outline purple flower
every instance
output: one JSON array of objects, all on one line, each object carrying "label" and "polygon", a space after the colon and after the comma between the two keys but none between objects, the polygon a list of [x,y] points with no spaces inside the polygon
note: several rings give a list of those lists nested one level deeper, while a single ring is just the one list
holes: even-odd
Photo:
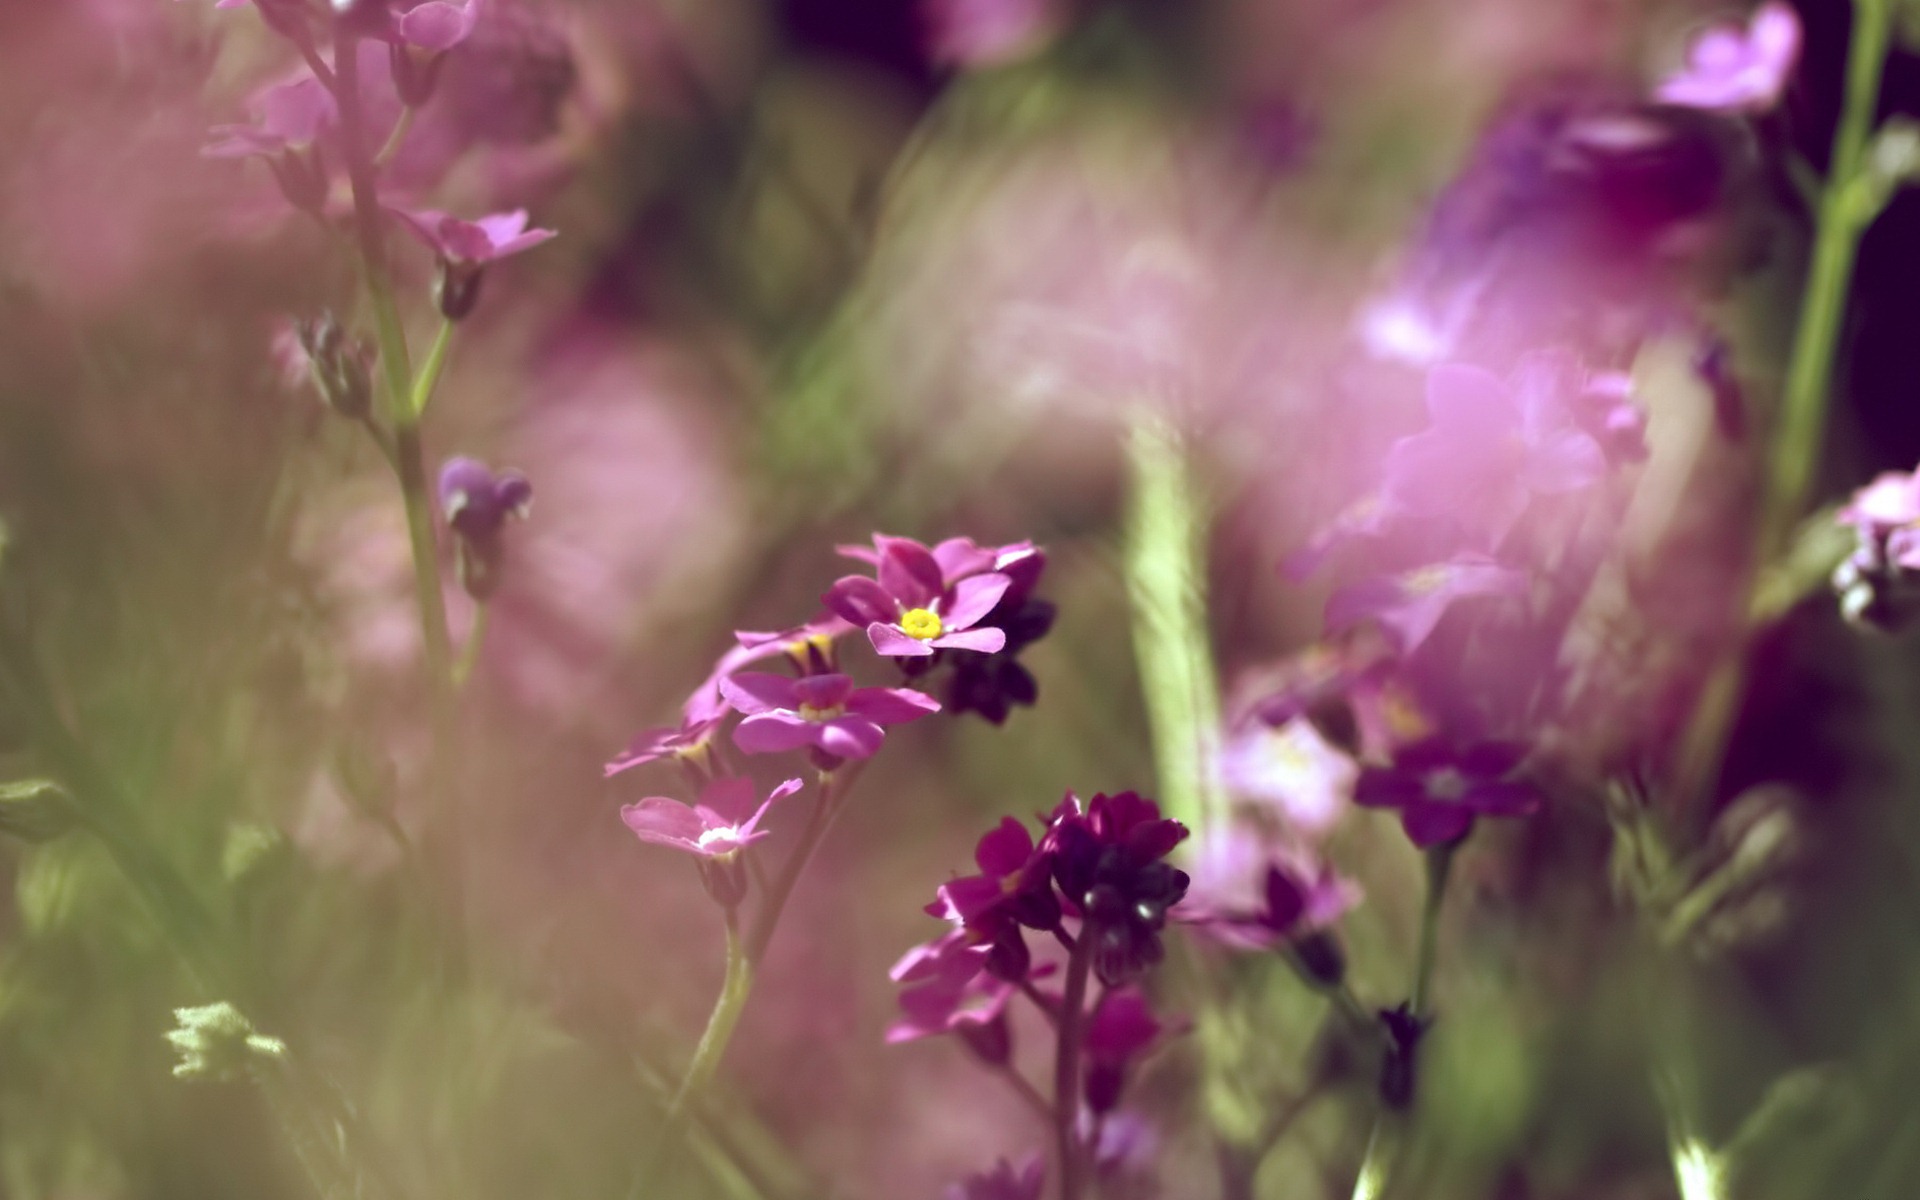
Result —
[{"label": "purple flower", "polygon": [[1396,442],[1387,457],[1387,500],[1393,509],[1414,513],[1447,514],[1487,549],[1504,537],[1535,495],[1559,495],[1588,487],[1603,478],[1608,463],[1594,439],[1575,425],[1566,400],[1578,390],[1572,357],[1558,354],[1530,354],[1507,381],[1479,367],[1451,363],[1431,369],[1427,379],[1428,430]]},{"label": "purple flower", "polygon": [[466,40],[472,33],[480,13],[480,0],[467,0],[463,3],[452,3],[447,0],[428,0],[394,16],[389,38],[432,53],[444,52]]},{"label": "purple flower", "polygon": [[621,819],[641,841],[680,850],[707,859],[726,858],[768,833],[757,826],[773,803],[800,790],[803,781],[794,777],[777,786],[754,808],[754,783],[745,777],[725,777],[712,781],[701,793],[697,804],[691,805],[666,797],[649,797],[621,808]]},{"label": "purple flower", "polygon": [[1017,1169],[1004,1158],[997,1161],[992,1171],[973,1175],[946,1188],[943,1200],[1040,1200],[1045,1183],[1045,1158],[1036,1154],[1031,1156]]},{"label": "purple flower", "polygon": [[1093,972],[1109,987],[1119,987],[1136,979],[1164,955],[1159,936],[1169,910],[1185,895],[1189,876],[1162,860],[1189,832],[1180,822],[1162,817],[1156,804],[1131,791],[1113,795],[1097,794],[1083,812],[1071,794],[1056,812],[1040,849],[1051,858],[1053,875],[1069,913],[1081,918],[1080,938],[1093,938]]},{"label": "purple flower", "polygon": [[210,158],[268,156],[310,147],[338,121],[338,111],[332,94],[320,81],[309,76],[286,83],[269,86],[256,93],[249,105],[255,116],[255,124],[215,126],[210,132],[213,138],[201,153]]},{"label": "purple flower", "polygon": [[686,701],[683,711],[687,721],[701,721],[724,714],[729,709],[720,689],[721,682],[747,665],[784,653],[803,674],[830,674],[836,670],[835,642],[854,628],[830,613],[823,613],[805,624],[778,632],[735,631],[736,645],[724,654],[708,677]]},{"label": "purple flower", "polygon": [[746,717],[734,731],[734,743],[749,754],[768,753],[811,747],[836,759],[867,758],[877,751],[884,737],[884,726],[912,721],[939,710],[938,701],[912,689],[854,688],[851,678],[840,674],[811,675],[796,679],[760,672],[742,672],[720,680],[719,688],[729,703]]},{"label": "purple flower", "polygon": [[1520,748],[1506,743],[1481,743],[1458,749],[1436,739],[1401,748],[1390,767],[1368,767],[1356,784],[1355,801],[1362,806],[1399,808],[1403,827],[1414,844],[1423,848],[1462,839],[1471,829],[1475,816],[1525,816],[1537,810],[1541,795],[1532,785],[1512,777],[1523,755]]},{"label": "purple flower", "polygon": [[[938,649],[963,649],[991,653],[1003,649],[1007,635],[996,627],[973,628],[997,605],[1014,581],[1000,571],[976,571],[949,582],[946,569],[930,549],[911,539],[875,535],[877,579],[851,575],[836,581],[822,599],[829,609],[854,624],[865,628],[876,652],[889,657],[929,657]],[[955,556],[955,569],[963,569],[970,561],[964,556]]]},{"label": "purple flower", "polygon": [[1086,1024],[1083,1047],[1088,1061],[1083,1090],[1088,1110],[1096,1114],[1107,1113],[1117,1106],[1133,1063],[1155,1046],[1165,1029],[1138,988],[1125,987],[1108,990]]},{"label": "purple flower", "polygon": [[1260,802],[1277,814],[1290,832],[1314,839],[1327,833],[1346,811],[1358,769],[1350,757],[1330,744],[1307,718],[1295,715],[1277,728],[1249,720],[1220,747],[1220,774],[1230,791],[1239,797]]},{"label": "purple flower", "polygon": [[1910,569],[1920,568],[1920,473],[1886,472],[1857,492],[1835,517],[1838,523],[1854,528],[1862,548],[1873,548],[1888,562]]},{"label": "purple flower", "polygon": [[1035,54],[1057,33],[1062,23],[1057,0],[922,0],[921,13],[931,57],[938,63],[974,67],[998,66]]},{"label": "purple flower", "polygon": [[1715,27],[1698,36],[1689,47],[1686,68],[1662,82],[1655,91],[1656,98],[1667,104],[1727,113],[1761,113],[1775,107],[1796,64],[1801,49],[1802,29],[1794,8],[1780,0],[1770,0],[1754,12],[1745,30],[1730,26]]},{"label": "purple flower", "polygon": [[1057,930],[1062,912],[1052,888],[1050,859],[1019,820],[1009,817],[980,838],[974,854],[980,874],[955,878],[941,887],[928,911],[964,927],[990,951],[985,966],[999,977],[1016,981],[1027,977],[1031,960],[1021,929]]},{"label": "purple flower", "polygon": [[984,1060],[997,1065],[1010,1060],[1011,1036],[1005,1014],[1017,985],[983,970],[987,947],[972,944],[963,931],[955,931],[944,940],[953,950],[916,959],[928,948],[917,948],[894,967],[896,982],[911,983],[898,998],[904,1016],[887,1029],[886,1040],[890,1045],[951,1033],[958,1035]]},{"label": "purple flower", "polygon": [[1340,971],[1337,948],[1329,940],[1310,947],[1307,940],[1326,930],[1360,900],[1359,887],[1305,850],[1274,843],[1238,823],[1209,838],[1196,861],[1192,889],[1173,915],[1225,946],[1242,950],[1269,950],[1288,944],[1295,944],[1318,979],[1337,979]]},{"label": "purple flower", "polygon": [[472,223],[434,210],[409,211],[390,209],[404,226],[435,252],[440,267],[434,290],[438,307],[447,320],[461,320],[470,314],[477,302],[485,266],[543,243],[557,235],[551,230],[527,228],[528,215],[525,209],[485,216]]},{"label": "purple flower", "polygon": [[1329,599],[1325,619],[1329,632],[1340,632],[1369,619],[1377,622],[1392,637],[1400,654],[1411,655],[1427,638],[1454,602],[1474,597],[1518,599],[1528,595],[1528,574],[1500,564],[1484,554],[1462,554],[1447,562],[1428,565],[1392,575],[1372,578],[1341,588]]},{"label": "purple flower", "polygon": [[503,531],[508,518],[523,518],[529,513],[533,497],[530,482],[520,472],[509,470],[496,473],[478,460],[457,456],[445,462],[438,477],[438,494],[442,511],[455,536],[457,573],[464,588],[475,600],[486,601],[497,591],[502,574],[505,550]]},{"label": "purple flower", "polygon": [[724,720],[724,713],[699,719],[685,718],[679,726],[646,730],[635,736],[621,753],[603,766],[603,777],[610,777],[643,764],[666,758],[705,764],[709,754],[711,739]]},{"label": "purple flower", "polygon": [[532,248],[556,236],[555,231],[527,228],[528,213],[523,209],[486,216],[470,222],[435,210],[410,211],[390,209],[403,225],[447,263],[459,266],[485,265]]}]

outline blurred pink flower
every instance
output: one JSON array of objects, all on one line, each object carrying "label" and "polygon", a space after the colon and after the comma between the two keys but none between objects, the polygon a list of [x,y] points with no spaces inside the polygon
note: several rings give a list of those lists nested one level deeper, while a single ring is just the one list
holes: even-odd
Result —
[{"label": "blurred pink flower", "polygon": [[1017,1170],[1006,1158],[999,1159],[991,1171],[972,1175],[946,1188],[944,1200],[1040,1200],[1044,1188],[1046,1165],[1044,1156],[1037,1154],[1028,1157]]},{"label": "blurred pink flower", "polygon": [[1405,656],[1417,651],[1455,602],[1474,598],[1521,599],[1529,593],[1528,573],[1479,554],[1462,554],[1446,562],[1431,564],[1392,574],[1373,576],[1337,590],[1329,600],[1326,611],[1327,631],[1337,634],[1365,621],[1376,621],[1390,636],[1398,652]]},{"label": "blurred pink flower", "polygon": [[921,10],[930,56],[938,63],[970,67],[987,67],[1005,64],[1035,54],[1057,35],[1064,24],[1058,0],[923,0]]},{"label": "blurred pink flower", "polygon": [[481,0],[466,0],[462,3],[452,3],[447,0],[429,0],[394,16],[390,36],[409,45],[431,52],[444,52],[465,41],[472,33],[480,14]]},{"label": "blurred pink flower", "polygon": [[277,154],[290,149],[304,149],[318,140],[339,118],[333,94],[320,81],[309,76],[263,88],[248,103],[256,118],[253,125],[220,125],[209,131],[212,139],[202,152],[209,157],[239,157]]},{"label": "blurred pink flower", "polygon": [[939,710],[938,702],[914,689],[855,688],[850,677],[838,674],[814,675],[796,679],[760,672],[743,672],[721,680],[720,690],[736,710],[748,715],[734,731],[734,743],[748,754],[775,753],[810,746],[840,759],[870,758],[879,748],[884,737],[884,726],[913,721]]},{"label": "blurred pink flower", "polygon": [[1190,892],[1173,915],[1225,946],[1247,950],[1267,950],[1328,928],[1362,898],[1359,886],[1334,871],[1331,865],[1296,843],[1269,837],[1240,820],[1211,833],[1195,855]]},{"label": "blurred pink flower", "polygon": [[1723,25],[1700,34],[1689,47],[1686,67],[1661,83],[1655,93],[1657,99],[1673,105],[1732,113],[1761,113],[1775,106],[1799,58],[1803,34],[1797,12],[1782,0],[1770,0],[1755,11],[1745,29]]},{"label": "blurred pink flower", "polygon": [[497,213],[469,222],[435,210],[411,211],[390,209],[403,225],[445,262],[464,266],[490,263],[532,248],[557,236],[553,230],[528,229],[528,215],[525,210]]},{"label": "blurred pink flower", "polygon": [[702,792],[693,806],[667,797],[649,797],[621,808],[621,819],[641,841],[676,849],[706,858],[717,858],[732,854],[768,833],[757,826],[772,805],[802,788],[802,779],[792,777],[774,788],[756,809],[753,805],[755,789],[750,778],[728,777],[714,780]]},{"label": "blurred pink flower", "polygon": [[1277,813],[1288,831],[1310,839],[1325,835],[1348,810],[1358,767],[1348,755],[1332,746],[1306,717],[1296,716],[1275,727],[1260,721],[1247,721],[1225,741],[1220,750],[1220,773],[1228,788],[1238,797],[1259,802]]}]

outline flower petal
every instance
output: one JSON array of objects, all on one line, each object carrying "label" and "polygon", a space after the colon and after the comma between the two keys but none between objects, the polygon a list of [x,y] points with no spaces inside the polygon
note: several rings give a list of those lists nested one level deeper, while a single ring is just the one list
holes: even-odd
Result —
[{"label": "flower petal", "polygon": [[817,744],[828,753],[847,759],[863,759],[872,756],[883,743],[884,733],[880,726],[865,718],[854,716],[844,716],[822,723],[818,728]]},{"label": "flower petal", "polygon": [[955,585],[940,611],[942,625],[946,630],[957,632],[970,628],[993,609],[1011,585],[1011,579],[1006,575],[998,573],[985,573],[963,579]]},{"label": "flower petal", "polygon": [[819,726],[790,712],[764,712],[747,717],[733,732],[734,744],[743,752],[751,754],[785,752],[815,743]]},{"label": "flower petal", "polygon": [[766,672],[740,672],[729,676],[723,676],[717,681],[720,692],[736,710],[745,714],[756,714],[779,710],[790,710],[799,707],[800,698],[795,679]]},{"label": "flower petal", "polygon": [[890,657],[927,657],[934,653],[933,645],[907,635],[897,625],[875,622],[866,626],[870,642],[877,653]]},{"label": "flower petal", "polygon": [[861,576],[845,576],[837,580],[821,597],[822,602],[835,614],[855,625],[863,627],[876,623],[889,623],[899,618],[901,606],[892,593],[876,580]]},{"label": "flower petal", "polygon": [[933,647],[943,649],[961,649],[994,654],[1004,648],[1006,640],[1005,632],[995,627],[985,627],[942,636],[927,644]]},{"label": "flower petal", "polygon": [[692,807],[667,797],[647,797],[636,803],[621,807],[621,819],[641,841],[686,850],[694,849],[706,827]]},{"label": "flower petal", "polygon": [[845,708],[849,714],[863,717],[881,726],[911,721],[939,711],[941,707],[938,701],[923,693],[912,689],[861,688],[856,690],[846,699]]},{"label": "flower petal", "polygon": [[1404,830],[1417,847],[1425,848],[1457,840],[1472,829],[1474,814],[1471,809],[1455,805],[1417,803],[1403,809],[1401,817]]},{"label": "flower petal", "polygon": [[927,548],[912,539],[876,535],[876,545],[880,548],[879,583],[904,607],[926,607],[944,590],[944,580],[940,565]]}]

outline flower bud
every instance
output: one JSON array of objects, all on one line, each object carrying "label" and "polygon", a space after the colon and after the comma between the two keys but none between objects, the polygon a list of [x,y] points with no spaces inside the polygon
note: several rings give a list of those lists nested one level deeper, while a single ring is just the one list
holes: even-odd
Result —
[{"label": "flower bud", "polygon": [[442,259],[434,287],[434,299],[442,315],[450,321],[460,321],[469,316],[477,304],[484,275],[483,263],[456,263]]},{"label": "flower bud", "polygon": [[296,332],[309,361],[309,368],[314,385],[327,406],[341,416],[356,420],[365,418],[371,410],[370,350],[349,335],[331,312],[326,312],[317,318],[297,323]]},{"label": "flower bud", "polygon": [[286,1055],[286,1046],[280,1040],[258,1034],[244,1015],[230,1003],[222,1001],[209,1005],[174,1009],[177,1027],[166,1035],[181,1057],[173,1070],[175,1077],[214,1081],[232,1079],[262,1059],[279,1059]]},{"label": "flower bud", "polygon": [[741,853],[735,853],[697,860],[697,865],[703,885],[711,898],[724,909],[736,909],[745,898],[749,887],[749,877]]}]

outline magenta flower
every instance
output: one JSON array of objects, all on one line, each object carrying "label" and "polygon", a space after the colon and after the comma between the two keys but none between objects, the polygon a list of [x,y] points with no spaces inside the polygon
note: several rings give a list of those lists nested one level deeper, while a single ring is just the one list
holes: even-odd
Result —
[{"label": "magenta flower", "polygon": [[303,150],[311,146],[338,121],[338,111],[332,94],[320,81],[309,76],[290,82],[269,86],[256,93],[249,105],[255,116],[254,125],[216,125],[210,132],[212,139],[202,152],[208,158],[272,156],[290,150]]},{"label": "magenta flower", "polygon": [[1032,960],[1021,929],[1058,930],[1062,911],[1052,888],[1050,859],[1019,820],[1009,817],[980,838],[974,854],[980,874],[955,878],[940,888],[928,912],[963,926],[990,951],[985,966],[1000,978],[1016,981],[1027,977]]},{"label": "magenta flower", "polygon": [[1604,477],[1608,463],[1598,443],[1575,424],[1567,402],[1577,390],[1577,367],[1566,354],[1530,354],[1507,381],[1479,367],[1457,364],[1438,366],[1427,375],[1428,430],[1397,442],[1388,453],[1386,495],[1390,509],[1419,514],[1444,514],[1488,550],[1506,534],[1535,495],[1560,495],[1588,487]]},{"label": "magenta flower", "polygon": [[719,688],[730,704],[747,718],[734,730],[734,743],[747,754],[774,753],[810,746],[837,759],[867,758],[877,751],[884,737],[884,726],[912,721],[940,710],[937,700],[911,689],[855,688],[850,678],[840,674],[811,675],[796,679],[760,672],[742,672],[720,680]]},{"label": "magenta flower", "polygon": [[1235,824],[1211,837],[1196,861],[1191,890],[1173,915],[1225,946],[1242,950],[1270,950],[1324,931],[1356,904],[1361,896],[1358,886],[1306,851],[1272,843],[1245,826]]},{"label": "magenta flower", "polygon": [[[950,584],[940,560],[926,546],[910,539],[875,535],[877,579],[851,575],[836,581],[822,599],[829,609],[855,625],[865,627],[875,652],[890,657],[929,657],[938,649],[963,649],[991,653],[1001,650],[1007,641],[1003,630],[973,627],[995,607],[1013,583],[1009,576],[994,570],[963,575]],[[970,559],[955,555],[956,569],[964,569]]]},{"label": "magenta flower", "polygon": [[635,736],[621,753],[603,765],[603,777],[610,777],[643,764],[667,758],[694,763],[706,763],[712,737],[725,719],[722,713],[701,719],[685,718],[679,726],[646,730]]},{"label": "magenta flower", "polygon": [[1045,1183],[1045,1158],[1037,1154],[1030,1157],[1017,1169],[1004,1158],[998,1160],[992,1171],[973,1175],[945,1189],[944,1200],[1040,1200]]},{"label": "magenta flower", "polygon": [[709,860],[731,855],[768,833],[758,825],[773,804],[803,787],[799,778],[785,780],[754,808],[755,787],[746,777],[727,777],[714,780],[702,792],[694,806],[666,797],[649,797],[621,808],[621,819],[641,841],[680,850]]},{"label": "magenta flower", "polygon": [[930,57],[942,64],[976,67],[998,66],[1018,60],[1039,51],[1059,30],[1062,23],[1057,0],[921,0]]},{"label": "magenta flower", "polygon": [[1528,594],[1528,575],[1523,571],[1502,565],[1483,554],[1462,554],[1447,562],[1428,565],[1391,575],[1372,578],[1341,588],[1329,600],[1324,618],[1329,632],[1340,632],[1367,620],[1375,621],[1388,633],[1401,655],[1411,655],[1426,639],[1455,602],[1469,598],[1520,599]]},{"label": "magenta flower", "polygon": [[895,966],[896,981],[914,985],[903,990],[899,999],[903,1017],[889,1027],[885,1039],[890,1045],[951,1033],[958,1034],[986,1060],[1004,1062],[1011,1043],[1004,1019],[1007,1006],[1017,989],[1015,984],[983,970],[987,947],[972,944],[960,930],[931,945],[951,947],[945,954],[919,947]]},{"label": "magenta flower", "polygon": [[728,712],[728,706],[720,690],[720,683],[747,665],[785,653],[801,672],[807,674],[828,674],[835,670],[835,642],[853,627],[830,613],[823,613],[803,625],[777,632],[735,631],[736,645],[723,654],[708,677],[687,700],[683,708],[684,718],[690,722],[707,720]]},{"label": "magenta flower", "polygon": [[1163,818],[1156,804],[1130,791],[1111,796],[1098,793],[1083,811],[1072,795],[1055,812],[1040,850],[1047,855],[1067,912],[1082,919],[1079,938],[1093,938],[1093,970],[1103,983],[1114,988],[1133,981],[1164,956],[1159,936],[1169,910],[1180,901],[1189,885],[1188,875],[1163,860],[1189,832],[1179,821]]},{"label": "magenta flower", "polygon": [[480,0],[467,0],[463,3],[452,3],[447,0],[429,0],[394,16],[389,38],[432,53],[444,52],[466,40],[472,33],[480,13]]},{"label": "magenta flower", "polygon": [[1520,748],[1505,743],[1482,743],[1457,749],[1436,739],[1401,748],[1390,767],[1368,767],[1356,784],[1355,801],[1362,806],[1399,808],[1404,829],[1415,845],[1424,848],[1465,838],[1477,816],[1527,816],[1538,809],[1541,794],[1530,784],[1512,777],[1523,755]]},{"label": "magenta flower", "polygon": [[409,211],[390,209],[405,227],[436,253],[440,268],[434,292],[439,309],[448,320],[460,320],[469,315],[477,303],[485,266],[543,243],[557,235],[551,230],[527,228],[528,215],[525,209],[491,215],[470,222],[433,210]]},{"label": "magenta flower", "polygon": [[1763,113],[1776,105],[1799,58],[1803,30],[1794,8],[1780,0],[1770,0],[1755,11],[1745,29],[1729,26],[1716,27],[1701,34],[1689,47],[1686,67],[1660,84],[1654,95],[1667,104],[1727,113]]},{"label": "magenta flower", "polygon": [[481,217],[476,221],[466,221],[435,210],[410,211],[390,209],[404,226],[447,263],[459,266],[474,266],[488,264],[532,248],[556,236],[555,231],[528,228],[528,213],[523,209]]},{"label": "magenta flower", "polygon": [[1837,514],[1836,521],[1855,530],[1862,548],[1875,548],[1885,561],[1909,569],[1920,569],[1920,473],[1886,472],[1857,492]]}]

